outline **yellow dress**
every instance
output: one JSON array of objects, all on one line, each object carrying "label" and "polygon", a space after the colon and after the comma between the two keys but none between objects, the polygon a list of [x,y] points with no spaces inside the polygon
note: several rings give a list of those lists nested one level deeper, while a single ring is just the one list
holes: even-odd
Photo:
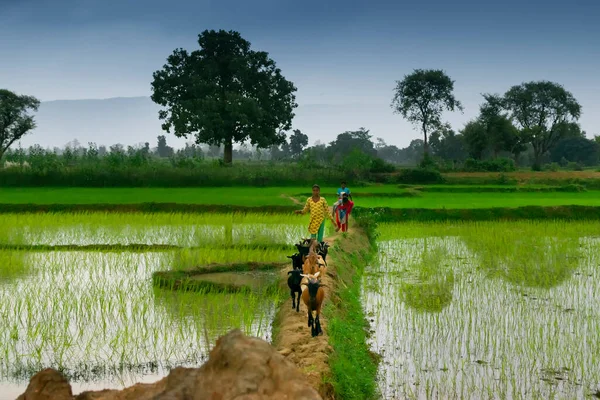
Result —
[{"label": "yellow dress", "polygon": [[320,199],[318,202],[314,202],[310,196],[306,201],[305,205],[301,213],[304,214],[308,211],[310,213],[309,232],[311,234],[317,234],[321,225],[327,216],[335,226],[335,222],[332,217],[326,200],[324,197],[320,197]]}]

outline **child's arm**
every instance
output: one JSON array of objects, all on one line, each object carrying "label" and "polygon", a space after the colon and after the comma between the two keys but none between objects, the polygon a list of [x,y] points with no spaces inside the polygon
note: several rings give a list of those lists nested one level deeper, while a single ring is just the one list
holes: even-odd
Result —
[{"label": "child's arm", "polygon": [[333,217],[333,213],[329,213],[329,208],[327,202],[325,198],[323,198],[323,205],[325,214],[329,217],[330,221],[335,225],[337,225]]},{"label": "child's arm", "polygon": [[304,208],[301,210],[296,210],[295,213],[298,214],[305,214],[308,210],[309,212],[310,207],[309,203],[310,199],[311,198],[307,198]]}]

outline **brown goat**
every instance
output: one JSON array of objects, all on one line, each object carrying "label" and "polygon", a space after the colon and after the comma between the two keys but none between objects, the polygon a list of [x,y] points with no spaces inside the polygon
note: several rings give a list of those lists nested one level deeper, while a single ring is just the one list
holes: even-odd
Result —
[{"label": "brown goat", "polygon": [[321,256],[314,253],[310,253],[305,260],[302,268],[303,274],[308,275],[314,275],[319,272],[322,277],[326,271],[325,262]]},{"label": "brown goat", "polygon": [[[303,280],[302,291],[302,299],[308,310],[308,325],[311,329],[312,338],[323,333],[320,323],[320,313],[325,296],[323,286],[318,278],[319,272],[315,275],[302,275],[307,281]],[[313,311],[316,311],[316,317],[313,319]]]}]

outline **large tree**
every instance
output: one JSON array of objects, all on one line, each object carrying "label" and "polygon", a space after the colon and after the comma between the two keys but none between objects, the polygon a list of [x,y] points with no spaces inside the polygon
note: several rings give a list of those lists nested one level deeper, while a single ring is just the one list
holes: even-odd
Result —
[{"label": "large tree", "polygon": [[413,73],[406,75],[402,81],[397,81],[394,97],[391,105],[395,113],[399,113],[410,122],[417,125],[421,128],[423,135],[424,152],[428,153],[428,133],[440,126],[442,113],[446,110],[450,111],[463,110],[461,103],[453,96],[454,82],[443,70],[428,70],[416,69]]},{"label": "large tree", "polygon": [[355,149],[359,150],[363,153],[373,157],[377,155],[377,152],[372,141],[371,140],[372,136],[369,131],[363,127],[356,131],[347,131],[338,135],[335,141],[331,142],[327,150],[330,156],[330,160],[336,163],[340,163],[343,159]]},{"label": "large tree", "polygon": [[281,144],[285,139],[283,131],[289,129],[294,115],[296,87],[282,76],[281,71],[266,52],[250,50],[250,43],[237,32],[220,30],[205,30],[198,37],[200,49],[190,52],[178,48],[169,56],[163,69],[154,73],[152,101],[168,109],[159,111],[159,118],[165,121],[162,126],[168,133],[172,130],[176,137],[186,137],[191,134],[195,135],[196,142],[224,147],[224,163],[232,163],[233,142],[242,143],[249,140],[251,144],[261,148],[267,148],[274,144]]},{"label": "large tree", "polygon": [[18,95],[5,89],[0,89],[0,160],[11,145],[36,127],[34,117],[28,113],[39,110],[40,101],[32,96]]},{"label": "large tree", "polygon": [[581,114],[581,106],[570,92],[566,90],[559,84],[547,81],[536,81],[514,86],[507,91],[503,99],[503,105],[510,113],[521,129],[521,135],[524,142],[531,143],[534,153],[534,169],[540,169],[542,156],[555,146],[558,141],[569,131],[565,129],[565,124],[578,120]]}]

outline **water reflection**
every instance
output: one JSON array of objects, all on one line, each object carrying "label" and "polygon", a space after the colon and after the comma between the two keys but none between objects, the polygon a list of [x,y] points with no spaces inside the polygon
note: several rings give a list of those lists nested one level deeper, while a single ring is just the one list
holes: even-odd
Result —
[{"label": "water reflection", "polygon": [[535,237],[507,237],[500,232],[487,238],[473,238],[467,226],[459,237],[391,240],[379,243],[379,260],[367,268],[364,279],[363,302],[373,330],[370,342],[372,350],[382,355],[378,379],[383,398],[458,398],[471,399],[494,398],[545,398],[566,399],[583,398],[592,392],[600,379],[600,343],[597,339],[600,331],[600,273],[596,267],[600,261],[600,240]]},{"label": "water reflection", "polygon": [[571,277],[577,268],[582,254],[578,238],[567,238],[528,236],[520,236],[510,232],[503,231],[490,235],[481,234],[464,236],[464,241],[477,257],[482,270],[488,273],[490,277],[498,277],[518,286],[549,289],[561,285]]},{"label": "water reflection", "polygon": [[20,382],[24,390],[31,375],[46,367],[53,367],[64,373],[76,387],[96,387],[118,388],[142,380],[147,376],[155,378],[165,375],[171,367],[198,365],[205,360],[209,346],[218,336],[233,327],[238,327],[255,336],[266,338],[270,335],[270,322],[274,314],[275,302],[271,299],[255,297],[206,295],[202,296],[171,292],[167,294],[153,290],[150,277],[154,271],[166,269],[171,258],[168,253],[141,253],[53,252],[49,253],[29,253],[21,260],[33,273],[8,285],[0,285],[0,393],[3,392],[3,382],[11,383]]}]

